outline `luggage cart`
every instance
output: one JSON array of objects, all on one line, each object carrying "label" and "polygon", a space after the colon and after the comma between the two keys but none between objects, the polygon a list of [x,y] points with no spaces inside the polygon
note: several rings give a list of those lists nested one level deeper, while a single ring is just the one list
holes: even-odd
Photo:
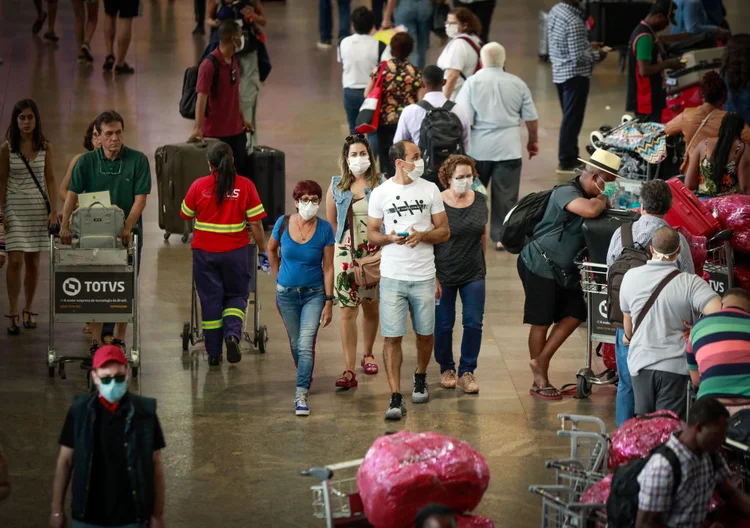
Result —
[{"label": "luggage cart", "polygon": [[541,528],[605,528],[607,524],[606,504],[601,503],[585,504],[580,501],[584,493],[601,479],[601,475],[579,470],[572,471],[569,477],[573,484],[569,486],[559,485],[533,485],[529,487],[529,492],[542,496],[542,505]]},{"label": "luggage cart", "polygon": [[[268,340],[268,331],[266,326],[260,324],[260,305],[257,292],[258,258],[257,245],[251,244],[251,255],[252,260],[250,269],[252,269],[251,290],[245,314],[245,319],[242,338],[252,345],[262,354],[266,353]],[[190,346],[195,345],[204,341],[204,336],[202,330],[202,321],[199,300],[194,280],[192,280],[191,313],[190,321],[184,323],[181,335],[183,351],[188,351]],[[250,324],[248,314],[251,305],[254,313]]]},{"label": "luggage cart", "polygon": [[710,286],[721,296],[734,286],[734,254],[731,245],[731,240],[734,234],[733,230],[722,230],[716,234],[707,241],[707,259],[703,267],[704,272],[708,273]]},{"label": "luggage cart", "polygon": [[570,455],[568,459],[556,461],[556,463],[582,470],[597,473],[605,473],[608,467],[607,458],[610,439],[606,431],[606,426],[602,420],[593,416],[566,414],[558,414],[557,418],[561,421],[561,427],[557,432],[557,437],[570,439]]},{"label": "luggage cart", "polygon": [[723,453],[727,463],[733,474],[739,476],[741,483],[741,489],[746,493],[750,492],[750,446],[734,440],[726,438],[723,448]]},{"label": "luggage cart", "polygon": [[333,479],[335,472],[351,470],[359,467],[364,459],[360,459],[319,467],[310,468],[301,472],[301,476],[311,476],[320,483],[311,486],[313,498],[313,514],[315,518],[325,520],[327,528],[331,528],[335,525],[345,527],[370,526],[366,518],[362,501],[357,491],[356,475],[347,474],[344,478]]},{"label": "luggage cart", "polygon": [[65,363],[89,360],[91,356],[59,356],[56,348],[55,333],[57,323],[87,323],[92,322],[131,323],[133,335],[131,346],[125,352],[131,368],[131,375],[135,380],[138,376],[141,362],[139,341],[138,306],[138,236],[133,234],[130,247],[114,249],[103,249],[61,248],[56,245],[57,234],[50,234],[50,271],[49,344],[47,350],[48,376],[53,379],[56,369],[61,379],[66,379]]}]

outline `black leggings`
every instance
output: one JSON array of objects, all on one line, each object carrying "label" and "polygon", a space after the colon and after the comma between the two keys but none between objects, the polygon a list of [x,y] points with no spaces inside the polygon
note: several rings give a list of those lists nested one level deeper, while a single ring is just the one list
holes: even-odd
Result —
[{"label": "black leggings", "polygon": [[377,131],[380,166],[381,172],[385,174],[387,178],[393,177],[395,173],[395,168],[389,158],[389,152],[390,148],[393,144],[393,140],[397,129],[397,124],[389,125],[380,124]]}]

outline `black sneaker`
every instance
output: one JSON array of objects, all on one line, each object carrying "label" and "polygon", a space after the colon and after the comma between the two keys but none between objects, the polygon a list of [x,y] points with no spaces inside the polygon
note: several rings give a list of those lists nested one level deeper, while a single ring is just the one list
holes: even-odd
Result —
[{"label": "black sneaker", "polygon": [[126,346],[125,342],[119,339],[115,338],[111,340],[110,344],[118,346],[124,351],[122,352],[126,352]]},{"label": "black sneaker", "polygon": [[44,39],[48,41],[53,43],[57,43],[59,40],[59,38],[54,32],[48,31],[43,36]]},{"label": "black sneaker", "polygon": [[90,46],[86,43],[84,43],[81,47],[80,51],[79,58],[83,58],[86,62],[94,62],[94,59],[92,55],[90,50]]},{"label": "black sneaker", "polygon": [[422,374],[414,373],[413,376],[413,384],[412,403],[427,403],[429,399],[429,395],[427,383],[426,378],[426,373]]},{"label": "black sneaker", "polygon": [[135,73],[135,69],[132,67],[127,63],[123,63],[123,65],[121,66],[115,66],[114,69],[115,73],[120,74],[131,74]]},{"label": "black sneaker", "polygon": [[407,411],[404,403],[402,394],[398,393],[392,393],[390,405],[388,409],[385,414],[385,419],[388,420],[398,421],[405,416]]},{"label": "black sneaker", "polygon": [[225,339],[225,342],[227,354],[227,358],[229,363],[236,363],[240,362],[242,357],[238,341],[236,337],[230,336]]},{"label": "black sneaker", "polygon": [[103,65],[103,70],[106,71],[112,71],[113,68],[115,64],[115,60],[116,60],[114,55],[108,55],[105,59],[105,61]]},{"label": "black sneaker", "polygon": [[208,357],[208,361],[209,367],[211,367],[220,366],[221,362],[221,356],[217,356],[209,355]]}]

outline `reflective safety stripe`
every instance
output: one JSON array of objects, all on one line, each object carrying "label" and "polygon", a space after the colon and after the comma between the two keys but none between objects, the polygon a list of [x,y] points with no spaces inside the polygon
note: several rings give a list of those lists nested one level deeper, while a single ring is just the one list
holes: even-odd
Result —
[{"label": "reflective safety stripe", "polygon": [[183,201],[181,205],[181,209],[183,213],[187,216],[193,217],[195,216],[195,212],[188,207],[184,201]]},{"label": "reflective safety stripe", "polygon": [[245,315],[244,311],[236,308],[227,308],[223,310],[222,315],[223,317],[227,317],[232,316],[237,317],[244,321],[244,317]]},{"label": "reflective safety stripe", "polygon": [[216,320],[212,321],[203,321],[202,324],[202,329],[204,330],[219,329],[223,327],[223,320]]},{"label": "reflective safety stripe", "polygon": [[262,204],[259,205],[246,211],[246,214],[248,218],[250,218],[258,215],[264,212],[264,208]]},{"label": "reflective safety stripe", "polygon": [[194,228],[203,231],[207,232],[220,233],[231,233],[240,232],[246,229],[248,225],[244,221],[240,224],[213,224],[196,221]]}]

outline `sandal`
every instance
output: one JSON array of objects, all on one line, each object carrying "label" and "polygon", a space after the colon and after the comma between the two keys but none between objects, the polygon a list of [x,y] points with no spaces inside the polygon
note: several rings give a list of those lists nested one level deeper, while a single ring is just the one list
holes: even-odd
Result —
[{"label": "sandal", "polygon": [[[27,329],[36,329],[37,325],[36,321],[33,321],[32,318],[37,316],[40,314],[24,310],[23,311],[23,327]],[[27,316],[28,314],[28,320]]]},{"label": "sandal", "polygon": [[106,71],[112,71],[115,65],[115,60],[116,60],[114,55],[108,55],[105,59],[105,61],[103,65],[103,70]]},{"label": "sandal", "polygon": [[32,33],[35,35],[39,33],[39,32],[42,28],[44,23],[47,19],[48,15],[47,16],[47,12],[44,12],[41,19],[37,18],[33,24],[32,27]]},{"label": "sandal", "polygon": [[20,322],[20,315],[5,315],[10,321],[9,325],[7,329],[8,335],[20,335],[20,328],[16,321]]},{"label": "sandal", "polygon": [[373,375],[378,373],[379,369],[378,365],[373,362],[366,360],[369,358],[375,359],[372,354],[366,354],[361,361],[361,365],[365,373],[369,375]]},{"label": "sandal", "polygon": [[348,389],[353,388],[358,386],[358,382],[355,373],[351,370],[347,370],[335,381],[335,386],[339,388]]},{"label": "sandal", "polygon": [[546,386],[541,388],[535,385],[529,391],[530,395],[537,397],[544,400],[551,401],[555,401],[562,400],[562,396],[558,390],[558,389],[551,385]]}]

